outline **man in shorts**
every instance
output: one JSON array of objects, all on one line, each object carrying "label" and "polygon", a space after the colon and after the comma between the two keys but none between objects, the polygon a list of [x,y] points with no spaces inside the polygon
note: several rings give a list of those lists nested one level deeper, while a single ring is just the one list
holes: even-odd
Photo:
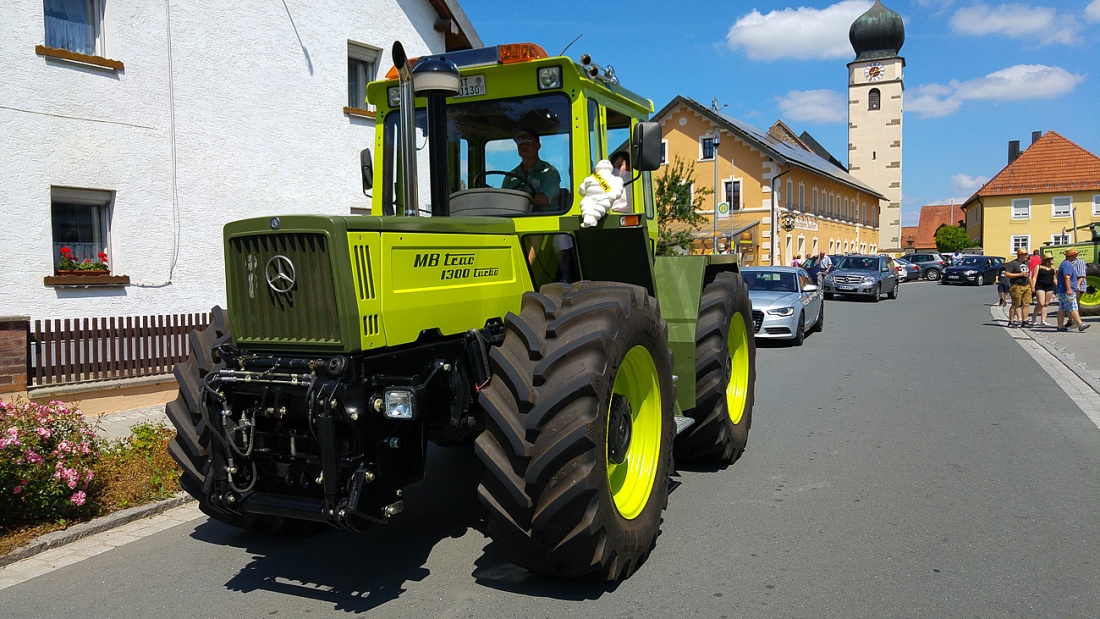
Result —
[{"label": "man in shorts", "polygon": [[1077,297],[1078,282],[1074,262],[1078,257],[1078,251],[1072,247],[1065,251],[1065,258],[1059,266],[1056,277],[1056,291],[1059,302],[1057,317],[1058,326],[1056,331],[1067,332],[1069,328],[1064,324],[1067,315],[1076,326],[1078,331],[1082,332],[1091,326],[1082,322],[1079,313]]},{"label": "man in shorts", "polygon": [[1008,326],[1011,328],[1024,326],[1030,309],[1032,293],[1028,263],[1028,251],[1022,247],[1017,249],[1016,259],[1006,265],[1004,275],[1009,281],[1009,296],[1011,300]]}]

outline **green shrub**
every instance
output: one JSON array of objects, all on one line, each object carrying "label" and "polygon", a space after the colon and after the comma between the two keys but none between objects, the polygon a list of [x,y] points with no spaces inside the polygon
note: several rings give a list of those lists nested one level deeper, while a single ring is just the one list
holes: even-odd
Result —
[{"label": "green shrub", "polygon": [[94,470],[101,448],[93,426],[89,424],[80,410],[71,408],[59,401],[52,401],[47,404],[19,401],[11,403],[0,401],[0,529],[39,521],[61,521],[95,514],[98,508],[92,498],[98,486]]}]

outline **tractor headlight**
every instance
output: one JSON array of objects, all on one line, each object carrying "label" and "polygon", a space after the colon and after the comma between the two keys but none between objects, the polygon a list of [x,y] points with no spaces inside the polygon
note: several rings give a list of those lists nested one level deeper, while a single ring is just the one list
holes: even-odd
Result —
[{"label": "tractor headlight", "polygon": [[394,388],[386,390],[384,396],[384,416],[391,419],[413,419],[415,412],[415,398],[412,390]]},{"label": "tractor headlight", "polygon": [[560,88],[562,85],[562,70],[560,64],[559,66],[543,67],[538,69],[538,86],[539,90],[547,90]]},{"label": "tractor headlight", "polygon": [[391,87],[387,89],[387,94],[389,105],[394,108],[398,107],[400,102],[400,95],[398,87]]},{"label": "tractor headlight", "polygon": [[791,316],[794,312],[794,307],[785,307],[772,309],[767,310],[767,314],[777,316],[783,316],[781,317]]}]

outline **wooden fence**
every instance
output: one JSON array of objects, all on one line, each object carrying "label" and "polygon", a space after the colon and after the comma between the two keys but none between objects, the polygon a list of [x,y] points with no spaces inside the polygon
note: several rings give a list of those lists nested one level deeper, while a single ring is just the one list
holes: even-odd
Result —
[{"label": "wooden fence", "polygon": [[130,317],[106,317],[75,319],[36,320],[28,333],[27,354],[29,387],[37,387],[156,375],[170,373],[175,364],[186,359],[189,353],[188,332],[209,325],[212,317],[207,313]]}]

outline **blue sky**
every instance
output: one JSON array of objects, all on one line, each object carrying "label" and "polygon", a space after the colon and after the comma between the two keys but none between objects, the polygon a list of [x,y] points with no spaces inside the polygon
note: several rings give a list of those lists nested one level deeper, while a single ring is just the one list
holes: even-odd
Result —
[{"label": "blue sky", "polygon": [[[511,6],[496,0],[459,0],[462,7],[485,44],[533,41],[555,56],[580,35],[565,54],[575,59],[587,52],[598,65],[613,65],[623,85],[651,99],[658,110],[678,94],[708,104],[716,97],[727,114],[765,130],[779,118],[797,132],[807,131],[841,161],[847,163],[847,63],[855,58],[847,37],[851,22],[874,3],[870,0],[775,2],[756,3],[704,0],[670,2],[651,0],[598,3],[569,0],[530,0]],[[1100,0],[1051,0],[1011,3],[964,0],[887,0],[883,3],[903,17],[907,36],[900,53],[906,60],[903,150],[903,225],[916,225],[920,205],[960,202],[1006,165],[1009,140],[1028,145],[1032,132],[1053,130],[1095,154],[1100,154]]]}]

